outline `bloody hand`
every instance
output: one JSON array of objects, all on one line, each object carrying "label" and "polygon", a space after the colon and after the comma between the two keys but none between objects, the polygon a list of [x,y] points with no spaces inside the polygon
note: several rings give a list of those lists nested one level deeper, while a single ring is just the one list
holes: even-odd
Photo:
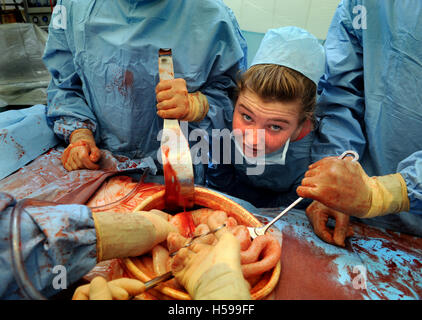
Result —
[{"label": "bloody hand", "polygon": [[306,173],[301,186],[297,188],[297,194],[302,197],[312,199],[321,202],[326,206],[346,214],[361,217],[368,213],[371,207],[372,193],[370,179],[366,174],[358,162],[343,160],[333,157],[327,157],[309,166],[309,170]]},{"label": "bloody hand", "polygon": [[164,80],[160,81],[156,87],[157,105],[157,115],[165,119],[183,119],[189,112],[189,101],[187,88],[185,79],[178,78],[173,80]]},{"label": "bloody hand", "polygon": [[[316,201],[313,201],[306,211],[306,214],[311,224],[316,235],[324,241],[331,244],[343,247],[345,247],[345,241],[346,237],[350,237],[354,234],[353,230],[351,226],[349,226],[349,216],[342,213],[329,208],[320,203]],[[330,217],[335,219],[335,226],[334,230],[326,225]]]},{"label": "bloody hand", "polygon": [[61,158],[62,163],[66,170],[70,171],[75,170],[82,169],[86,169],[97,170],[99,167],[99,165],[95,163],[100,160],[101,156],[101,150],[97,147],[91,131],[87,129],[78,129],[73,132],[70,138],[70,142],[69,146],[65,150]]},{"label": "bloody hand", "polygon": [[157,115],[165,119],[175,119],[192,122],[193,121],[202,121],[207,114],[209,109],[209,104],[206,96],[200,92],[188,93],[185,79],[178,78],[173,80],[161,80],[156,87],[157,103]]}]

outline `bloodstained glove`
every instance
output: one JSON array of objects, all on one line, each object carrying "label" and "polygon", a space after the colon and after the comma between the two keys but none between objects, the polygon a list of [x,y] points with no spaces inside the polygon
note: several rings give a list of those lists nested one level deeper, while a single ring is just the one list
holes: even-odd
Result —
[{"label": "bloodstained glove", "polygon": [[358,162],[341,160],[333,157],[327,157],[309,166],[309,169],[306,173],[301,186],[297,188],[297,194],[302,197],[316,200],[333,209],[343,213],[361,218],[371,218],[404,211],[409,211],[409,201],[407,193],[407,186],[402,176],[398,173],[384,176],[374,177],[369,177]]},{"label": "bloodstained glove", "polygon": [[152,212],[137,212],[121,214],[110,212],[95,212],[92,214],[94,221],[96,231],[97,243],[97,260],[98,262],[115,258],[136,257],[149,251],[156,245],[166,240],[169,232],[177,232],[177,229],[165,219]]},{"label": "bloodstained glove", "polygon": [[156,87],[157,107],[157,115],[165,119],[177,119],[183,121],[195,122],[203,120],[207,113],[208,113],[209,107],[208,101],[205,95],[200,92],[188,93],[185,79],[178,78],[173,80],[161,80]]},{"label": "bloodstained glove", "polygon": [[241,268],[240,255],[240,245],[238,240],[229,232],[220,230],[217,236],[219,240],[215,246],[200,243],[194,244],[187,248],[182,248],[174,258],[172,265],[172,271],[176,278],[186,289],[192,298],[196,300],[251,300],[250,289],[248,282],[244,279]]},{"label": "bloodstained glove", "polygon": [[[353,235],[354,233],[352,228],[349,224],[349,216],[338,211],[329,208],[325,206],[321,203],[314,200],[306,210],[306,214],[312,226],[315,233],[319,238],[328,243],[342,247],[345,247],[345,239]],[[334,230],[327,226],[328,220],[329,218],[333,218],[335,221],[335,225]]]},{"label": "bloodstained glove", "polygon": [[100,161],[101,155],[101,151],[96,145],[92,132],[88,129],[78,129],[73,131],[70,137],[70,142],[69,146],[65,149],[61,158],[62,163],[66,170],[70,171],[74,170],[83,169],[88,169],[95,170],[99,169],[99,165],[96,162]]},{"label": "bloodstained glove", "polygon": [[91,283],[80,286],[75,290],[72,300],[127,300],[145,291],[145,287],[144,283],[138,280],[134,279],[126,278],[122,278],[114,280],[108,282],[102,277],[98,276],[93,279]]}]

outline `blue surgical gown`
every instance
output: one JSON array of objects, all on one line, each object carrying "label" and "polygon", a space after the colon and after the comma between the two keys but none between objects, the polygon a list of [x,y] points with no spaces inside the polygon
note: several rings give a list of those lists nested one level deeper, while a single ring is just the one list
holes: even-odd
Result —
[{"label": "blue surgical gown", "polygon": [[[55,276],[60,278],[60,285],[68,286],[81,278],[91,270],[96,264],[96,233],[91,211],[88,207],[81,205],[58,205],[43,207],[26,207],[22,214],[21,229],[22,253],[26,271],[30,280],[36,289],[47,298],[59,293],[62,288],[54,288]],[[11,213],[16,203],[10,195],[0,192],[0,229],[3,234],[0,243],[0,299],[21,299],[25,298],[14,278],[9,242],[9,232]],[[55,266],[63,266],[58,270]]]},{"label": "blue surgical gown", "polygon": [[313,162],[328,156],[339,155],[344,151],[350,149],[357,151],[361,157],[361,162],[366,172],[371,176],[385,175],[400,172],[406,181],[410,203],[410,213],[403,213],[367,220],[366,223],[382,225],[389,228],[422,236],[422,35],[422,2],[411,0],[344,0],[339,5],[329,29],[325,46],[327,57],[326,73],[321,80],[319,88],[320,94],[319,105],[320,129],[317,133],[312,150]]},{"label": "blue surgical gown", "polygon": [[[299,197],[296,192],[296,188],[300,185],[306,171],[311,163],[311,148],[314,137],[313,131],[300,140],[290,143],[286,156],[285,165],[275,164],[266,164],[263,172],[256,175],[252,175],[247,171],[259,173],[259,171],[256,165],[249,164],[243,159],[243,163],[236,164],[236,154],[237,150],[232,140],[231,143],[231,164],[224,164],[222,156],[218,160],[214,157],[216,164],[210,161],[206,174],[206,183],[209,187],[226,193],[232,196],[248,201],[255,206],[259,208],[272,208],[282,206],[288,206]],[[310,202],[306,200],[296,207],[299,208],[305,208]]]},{"label": "blue surgical gown", "polygon": [[158,68],[158,48],[172,48],[175,78],[185,78],[189,92],[201,91],[208,99],[210,107],[206,118],[199,123],[189,123],[191,129],[200,127],[210,133],[212,129],[231,127],[233,108],[230,98],[238,71],[246,69],[246,42],[241,33],[233,13],[221,0],[163,0],[159,1],[131,0],[80,0],[58,1],[49,28],[49,35],[43,59],[52,76],[48,91],[48,118],[56,134],[67,142],[72,131],[79,128],[88,128],[95,132],[95,138],[98,146],[114,153],[136,159],[151,157],[157,160],[157,151],[160,145],[157,136],[163,125],[163,119],[157,116],[155,87],[159,81]]}]

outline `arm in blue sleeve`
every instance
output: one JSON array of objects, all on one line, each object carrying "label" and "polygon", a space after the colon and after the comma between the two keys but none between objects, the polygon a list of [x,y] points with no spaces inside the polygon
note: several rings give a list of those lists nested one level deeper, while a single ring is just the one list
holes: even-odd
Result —
[{"label": "arm in blue sleeve", "polygon": [[[214,39],[209,41],[213,50],[209,52],[209,61],[213,63],[208,66],[204,66],[208,75],[207,82],[198,90],[207,97],[209,104],[209,110],[207,116],[200,122],[199,127],[208,131],[211,136],[211,129],[220,129],[227,128],[231,129],[233,112],[233,103],[232,99],[239,75],[247,69],[247,44],[245,39],[241,33],[239,26],[232,11],[227,7],[228,19],[231,23],[222,23]],[[190,125],[196,126],[192,122]]]},{"label": "arm in blue sleeve", "polygon": [[315,162],[325,157],[339,155],[346,150],[354,150],[362,156],[366,145],[366,141],[363,129],[363,120],[365,108],[364,95],[363,60],[363,49],[361,45],[361,30],[356,30],[353,26],[353,17],[351,16],[354,4],[350,1],[343,1],[338,7],[328,32],[325,48],[327,58],[326,73],[321,79],[319,85],[320,99],[319,97],[317,115],[320,119],[320,123],[312,149],[312,161]]},{"label": "arm in blue sleeve", "polygon": [[403,177],[406,183],[407,187],[410,204],[410,213],[422,214],[422,150],[414,153],[410,156],[399,163],[397,170]]},{"label": "arm in blue sleeve", "polygon": [[[43,60],[52,77],[47,90],[48,105],[47,112],[47,118],[50,126],[52,126],[56,135],[68,143],[70,135],[74,130],[81,128],[86,128],[95,132],[97,125],[96,119],[86,100],[82,87],[82,82],[75,68],[72,52],[69,43],[71,43],[72,28],[70,24],[70,19],[67,19],[68,23],[67,30],[54,28],[54,24],[50,24],[48,40],[46,44]],[[70,14],[69,7],[67,13]]]},{"label": "arm in blue sleeve", "polygon": [[[96,233],[90,209],[82,205],[59,205],[52,207],[28,207],[23,211],[21,221],[21,232],[22,252],[26,271],[32,284],[46,297],[50,297],[60,292],[63,286],[67,287],[81,278],[95,266],[97,261],[96,248]],[[14,278],[12,266],[9,239],[10,218],[15,202],[12,197],[4,193],[0,193],[0,226],[3,236],[0,245],[0,299],[18,299],[25,298],[19,288]]]},{"label": "arm in blue sleeve", "polygon": [[[236,85],[233,77],[230,76],[226,73],[208,82],[211,83],[200,90],[207,98],[209,105],[209,110],[204,120],[200,123],[200,127],[206,130],[210,135],[212,129],[218,129],[231,128],[232,124],[233,110],[233,103],[230,97],[230,92],[233,91]],[[239,70],[238,68],[234,68],[234,70]]]}]

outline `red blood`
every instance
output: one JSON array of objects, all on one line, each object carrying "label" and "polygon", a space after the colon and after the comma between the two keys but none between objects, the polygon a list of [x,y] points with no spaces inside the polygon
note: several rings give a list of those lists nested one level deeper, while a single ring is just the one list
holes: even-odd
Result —
[{"label": "red blood", "polygon": [[126,69],[124,76],[124,78],[123,83],[125,87],[132,87],[133,85],[134,80],[133,77],[133,73],[131,71],[127,70]]},{"label": "red blood", "polygon": [[283,229],[283,246],[281,260],[281,274],[279,282],[275,289],[275,300],[359,300],[365,297],[367,291],[354,289],[352,281],[349,283],[343,284],[335,280],[339,273],[337,265],[333,262],[339,255],[330,255],[314,245],[304,240],[297,235],[292,227],[287,227]]},{"label": "red blood", "polygon": [[177,178],[177,175],[173,168],[168,160],[169,148],[168,146],[162,146],[164,153],[165,159],[163,167],[164,172],[165,186],[166,191],[165,192],[165,199],[166,205],[168,209],[173,210],[177,208],[173,207],[172,209],[171,205],[175,206],[178,204],[185,203],[185,199],[180,195],[180,191],[181,187],[179,182]]},{"label": "red blood", "polygon": [[193,213],[184,211],[175,215],[179,221],[180,223],[181,235],[187,238],[192,237],[193,237],[195,229],[195,226],[192,214]]}]

